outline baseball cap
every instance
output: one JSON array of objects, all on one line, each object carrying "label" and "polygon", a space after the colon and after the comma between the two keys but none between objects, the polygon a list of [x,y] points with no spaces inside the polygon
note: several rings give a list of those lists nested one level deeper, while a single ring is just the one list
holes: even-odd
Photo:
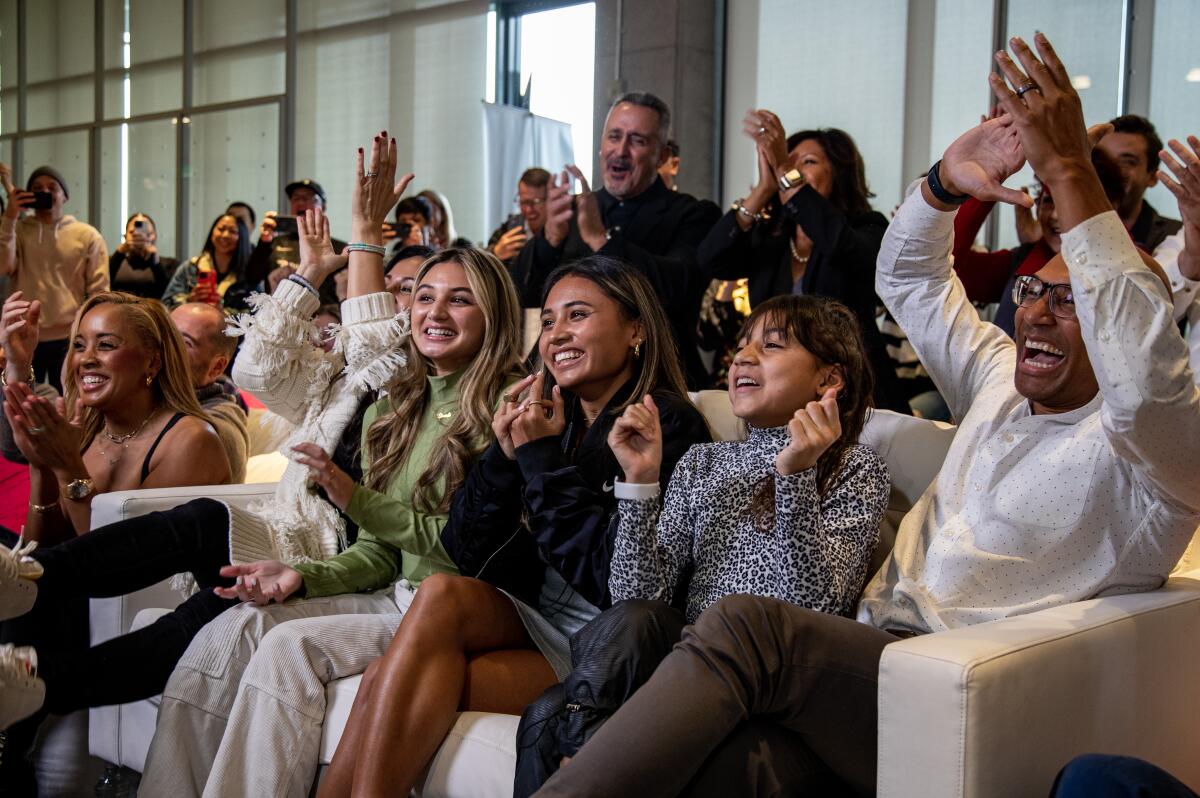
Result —
[{"label": "baseball cap", "polygon": [[289,183],[285,188],[285,192],[289,199],[294,191],[299,188],[306,188],[312,191],[321,198],[323,204],[327,202],[326,194],[320,184],[314,180],[307,178],[306,178]]}]

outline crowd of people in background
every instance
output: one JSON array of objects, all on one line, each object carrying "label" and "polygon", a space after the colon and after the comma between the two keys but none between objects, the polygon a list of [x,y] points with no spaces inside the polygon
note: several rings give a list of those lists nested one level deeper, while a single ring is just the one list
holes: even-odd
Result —
[{"label": "crowd of people in background", "polygon": [[[1200,524],[1200,485],[1188,464],[1200,442],[1200,391],[1194,386],[1200,329],[1200,139],[1162,141],[1151,121],[1131,114],[1085,130],[1080,98],[1043,35],[997,55],[996,110],[961,135],[888,218],[873,206],[865,162],[850,133],[833,128],[786,129],[776,108],[747,111],[742,130],[759,163],[756,183],[726,211],[679,188],[686,174],[667,103],[647,91],[620,95],[608,110],[599,145],[600,186],[592,187],[576,165],[530,166],[518,179],[513,211],[480,246],[459,237],[448,198],[432,188],[412,194],[386,131],[356,154],[348,241],[332,236],[323,186],[309,177],[286,184],[287,215],[233,201],[213,219],[197,255],[179,262],[160,253],[155,219],[136,211],[111,251],[96,228],[65,213],[70,180],[51,165],[32,170],[21,189],[1,163],[0,276],[8,281],[0,322],[5,387],[0,452],[29,468],[28,519],[21,533],[0,528],[0,796],[34,788],[28,758],[45,715],[163,695],[141,789],[149,795],[307,795],[314,782],[327,683],[364,673],[354,708],[318,795],[409,794],[462,708],[521,715],[515,795],[737,794],[772,779],[790,794],[870,794],[874,788],[878,657],[894,641],[1100,595],[1158,588]],[[93,528],[90,502],[107,491],[242,482],[248,462],[247,400],[253,398],[288,424],[287,463],[272,500],[245,510],[203,497],[158,514]],[[928,502],[910,511],[881,570],[869,572],[891,483],[887,465],[862,438],[873,408],[949,421],[959,427]],[[123,594],[183,573],[194,592],[155,623],[95,647],[88,638],[86,599]],[[1146,778],[1137,763],[1084,759],[1064,772],[1057,795],[1095,794],[1097,780]],[[718,442],[688,392],[724,388],[746,439]],[[1018,247],[985,251],[976,238],[998,202],[1015,207]],[[711,753],[757,742],[779,755],[765,767]],[[1160,181],[1178,199],[1178,221],[1151,206],[1144,193]],[[1003,186],[1028,161],[1038,178],[1032,192]],[[786,677],[767,679],[765,662],[800,662]],[[998,502],[978,494],[978,483],[1008,486]],[[521,345],[527,324],[537,325],[533,352]],[[971,542],[953,524],[973,517]]]}]

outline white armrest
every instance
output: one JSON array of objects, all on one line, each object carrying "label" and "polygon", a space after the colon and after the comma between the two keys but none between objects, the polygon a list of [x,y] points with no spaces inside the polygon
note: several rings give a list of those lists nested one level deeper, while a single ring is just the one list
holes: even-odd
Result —
[{"label": "white armrest", "polygon": [[208,497],[220,500],[243,508],[253,500],[270,498],[274,494],[275,483],[258,483],[210,486],[195,486],[122,491],[100,494],[93,499],[91,522],[92,529],[118,521],[156,511],[165,510],[197,498]]},{"label": "white armrest", "polygon": [[1154,592],[1094,599],[991,623],[909,639],[887,646],[881,659],[879,689],[878,797],[975,798],[1048,794],[1056,772],[1075,755],[1087,752],[1120,753],[1149,759],[1194,787],[1200,784],[1200,758],[1194,755],[1200,734],[1200,681],[1196,677],[1196,663],[1200,661],[1200,571],[1193,571]]}]

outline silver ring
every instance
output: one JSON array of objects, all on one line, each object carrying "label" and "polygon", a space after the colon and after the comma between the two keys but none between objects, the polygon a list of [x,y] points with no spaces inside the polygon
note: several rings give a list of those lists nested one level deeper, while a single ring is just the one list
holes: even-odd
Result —
[{"label": "silver ring", "polygon": [[1039,95],[1041,91],[1037,84],[1031,81],[1023,84],[1016,90],[1016,95],[1019,99],[1026,93],[1030,91],[1038,91]]},{"label": "silver ring", "polygon": [[38,435],[42,434],[45,430],[45,426],[28,426],[27,429],[28,433],[32,435]]},{"label": "silver ring", "polygon": [[757,135],[761,135],[765,134],[766,130],[765,126],[761,126],[758,128]]},{"label": "silver ring", "polygon": [[364,176],[368,178],[373,178],[378,176],[380,172],[376,171],[375,172],[365,171]]}]

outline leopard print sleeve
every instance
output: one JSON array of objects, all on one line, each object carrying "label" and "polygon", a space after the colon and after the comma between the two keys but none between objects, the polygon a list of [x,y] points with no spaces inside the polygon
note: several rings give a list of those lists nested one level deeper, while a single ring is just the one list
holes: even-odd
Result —
[{"label": "leopard print sleeve", "polygon": [[609,589],[613,602],[635,598],[659,600],[669,603],[673,601],[679,586],[680,575],[690,571],[694,529],[691,486],[695,465],[695,446],[678,461],[665,497],[645,500],[622,499],[618,501],[619,522],[610,568]]},{"label": "leopard print sleeve", "polygon": [[878,529],[886,507],[890,489],[890,476],[885,463],[869,447],[858,445],[848,451],[837,479],[823,498],[818,495],[814,468],[788,476],[776,474],[776,523],[769,545],[775,550],[767,562],[775,563],[777,584],[798,592],[787,598],[820,611],[845,615],[852,611],[865,581],[870,560],[878,540]]}]

